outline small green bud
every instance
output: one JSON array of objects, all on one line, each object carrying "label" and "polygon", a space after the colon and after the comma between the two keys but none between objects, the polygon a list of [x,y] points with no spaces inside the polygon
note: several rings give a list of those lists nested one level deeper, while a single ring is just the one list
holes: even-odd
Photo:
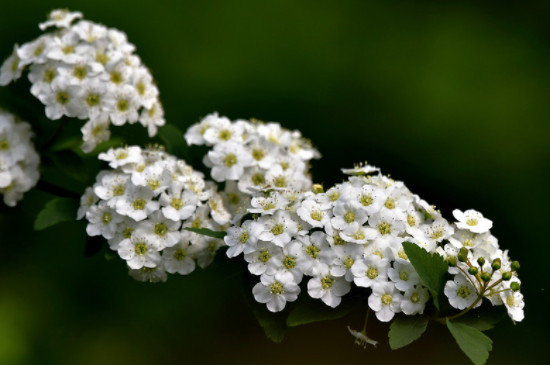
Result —
[{"label": "small green bud", "polygon": [[485,263],[485,258],[483,257],[479,257],[477,261],[480,267],[484,267],[483,266]]},{"label": "small green bud", "polygon": [[320,184],[314,184],[312,188],[313,192],[316,194],[324,193],[324,189],[322,185]]},{"label": "small green bud", "polygon": [[457,256],[458,260],[462,262],[466,262],[468,258],[468,250],[464,247],[460,249],[459,252]]},{"label": "small green bud", "polygon": [[495,271],[500,269],[501,267],[501,260],[497,258],[498,259],[494,259],[491,266],[492,266],[492,269],[495,270]]},{"label": "small green bud", "polygon": [[517,282],[513,282],[510,284],[510,288],[514,291],[516,291],[520,290],[520,284]]},{"label": "small green bud", "polygon": [[475,275],[477,274],[479,270],[478,271],[477,267],[473,267],[473,266],[469,268],[468,271],[471,275]]},{"label": "small green bud", "polygon": [[512,273],[510,272],[506,272],[502,274],[502,279],[505,281],[507,281],[511,279],[512,277]]},{"label": "small green bud", "polygon": [[491,280],[491,276],[493,275],[489,274],[491,273],[486,272],[482,273],[481,278],[484,282],[487,282]]},{"label": "small green bud", "polygon": [[457,258],[453,256],[449,256],[446,261],[447,261],[448,265],[452,267],[455,267],[457,264]]},{"label": "small green bud", "polygon": [[512,271],[516,271],[519,270],[520,266],[519,262],[518,261],[514,261],[511,263],[511,267]]}]

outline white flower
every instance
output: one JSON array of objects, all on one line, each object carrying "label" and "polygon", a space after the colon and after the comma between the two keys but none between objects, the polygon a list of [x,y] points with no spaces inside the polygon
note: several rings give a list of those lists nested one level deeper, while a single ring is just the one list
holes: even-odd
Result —
[{"label": "white flower", "polygon": [[240,144],[233,142],[229,142],[216,145],[213,150],[209,151],[207,155],[208,159],[205,164],[212,167],[211,175],[214,180],[219,182],[229,180],[238,180],[243,175],[245,167],[252,165],[253,159],[250,153]]},{"label": "white flower", "polygon": [[410,263],[399,262],[395,262],[392,268],[388,268],[388,275],[391,280],[395,283],[396,288],[402,291],[406,291],[420,283],[420,278]]},{"label": "white flower", "polygon": [[401,309],[406,315],[423,314],[425,306],[430,297],[427,289],[419,285],[415,287],[411,287],[405,291],[401,305]]},{"label": "white flower", "polygon": [[253,289],[253,294],[256,300],[261,303],[265,303],[271,312],[278,312],[284,309],[286,302],[291,302],[296,300],[300,291],[299,286],[293,282],[292,275],[288,273],[278,273],[273,276],[269,275],[261,275],[261,282],[255,285]]},{"label": "white flower", "polygon": [[303,201],[300,205],[296,211],[299,217],[314,227],[323,227],[330,222],[331,216],[330,211],[331,205],[325,195],[326,201],[320,202],[313,198],[309,198]]},{"label": "white flower", "polygon": [[281,265],[282,255],[282,249],[269,243],[258,243],[257,250],[247,254],[244,257],[248,264],[248,268],[251,273],[255,275],[260,275],[264,274],[273,275]]},{"label": "white flower", "polygon": [[270,242],[280,247],[284,247],[285,244],[289,243],[292,238],[292,236],[296,234],[298,230],[297,224],[286,211],[278,210],[271,216],[263,216],[258,221],[253,223],[251,227],[252,234],[263,241]]},{"label": "white flower", "polygon": [[119,214],[128,216],[137,221],[140,221],[145,219],[153,212],[159,209],[159,202],[152,200],[154,195],[153,191],[149,187],[135,186],[129,186],[123,199],[118,200],[116,204],[116,210]]},{"label": "white flower", "polygon": [[368,217],[366,212],[359,208],[359,206],[351,202],[342,202],[338,201],[334,207],[333,212],[334,216],[331,220],[332,226],[336,229],[340,230],[348,234],[353,234],[357,231],[359,227],[367,221]]},{"label": "white flower", "polygon": [[195,211],[199,203],[199,199],[196,193],[190,190],[184,189],[182,185],[178,183],[173,183],[168,190],[167,190],[160,195],[159,203],[162,207],[161,210],[165,217],[174,221],[184,220],[190,217]]},{"label": "white flower", "polygon": [[354,281],[357,286],[364,287],[374,287],[378,282],[387,282],[389,262],[387,259],[383,259],[379,256],[374,254],[362,259],[356,260],[351,269],[354,276]]},{"label": "white flower", "polygon": [[107,141],[110,137],[111,133],[109,129],[109,119],[104,116],[88,121],[81,129],[83,136],[83,140],[84,142],[81,148],[84,152],[88,153],[94,150],[97,145],[102,142]]},{"label": "white flower", "polygon": [[54,10],[49,13],[49,20],[40,24],[39,26],[41,30],[45,30],[47,27],[54,26],[58,28],[68,28],[74,20],[82,17],[82,12],[71,12],[66,9],[57,9],[59,10]]},{"label": "white flower", "polygon": [[[470,306],[478,299],[478,295],[476,289],[468,279],[462,274],[454,275],[454,279],[447,282],[445,286],[444,291],[445,295],[447,296],[452,307],[462,310]],[[481,305],[481,301],[480,299],[474,307],[475,308]]]},{"label": "white flower", "polygon": [[20,64],[20,60],[17,54],[17,45],[15,45],[13,52],[11,56],[5,60],[0,69],[0,86],[8,85],[11,81],[16,80],[20,77],[23,69],[22,65]]},{"label": "white flower", "polygon": [[93,190],[96,196],[103,200],[107,201],[107,205],[112,208],[115,208],[117,201],[123,198],[126,190],[127,183],[129,176],[123,174],[111,173],[107,173],[101,178],[101,182],[95,184]]},{"label": "white flower", "polygon": [[178,231],[181,225],[181,221],[175,221],[165,218],[161,211],[155,211],[149,215],[147,220],[143,221],[141,227],[144,233],[151,235],[157,244],[161,249],[174,246],[178,241],[179,243],[182,234]]},{"label": "white flower", "polygon": [[118,148],[110,149],[106,152],[103,152],[98,155],[98,159],[108,162],[110,167],[117,168],[123,166],[127,164],[138,164],[142,162],[142,151],[140,147],[136,146],[132,146],[128,147],[122,147]]},{"label": "white flower", "polygon": [[340,170],[345,174],[350,175],[356,175],[361,176],[370,174],[376,172],[380,172],[380,169],[376,167],[369,165],[365,163],[366,164],[361,164],[354,167],[355,168],[348,169],[344,168]]},{"label": "white flower", "polygon": [[500,293],[501,298],[505,305],[509,315],[511,319],[515,322],[521,322],[524,318],[524,311],[523,309],[525,305],[523,298],[523,296],[520,292],[516,292],[508,290]]},{"label": "white flower", "polygon": [[316,276],[323,272],[325,272],[334,259],[334,253],[329,245],[324,232],[317,231],[310,234],[312,235],[299,237],[294,242],[300,243],[302,247],[302,254],[297,259],[297,266],[306,274],[312,276]]},{"label": "white flower", "polygon": [[492,228],[492,221],[488,219],[483,217],[481,213],[474,210],[467,210],[463,212],[457,209],[453,210],[453,216],[457,219],[456,226],[462,229],[468,230],[474,233],[484,233],[488,231]]},{"label": "white flower", "polygon": [[102,235],[104,238],[109,239],[113,237],[115,233],[117,224],[122,221],[122,217],[116,213],[113,209],[104,204],[91,206],[86,213],[86,217],[89,222],[87,226],[86,231],[89,236],[95,236]]},{"label": "white flower", "polygon": [[251,234],[250,227],[253,222],[249,220],[245,222],[239,227],[233,226],[227,229],[227,234],[224,238],[225,243],[229,247],[226,253],[229,258],[235,257],[244,252],[244,254],[249,254],[255,251],[256,247],[257,237]]},{"label": "white flower", "polygon": [[376,317],[383,322],[389,322],[394,317],[395,313],[401,312],[401,304],[403,297],[392,282],[379,282],[374,285],[372,294],[368,297],[368,304],[370,308],[376,312]]},{"label": "white flower", "polygon": [[163,263],[164,267],[169,274],[178,273],[182,275],[186,275],[194,271],[195,267],[195,262],[189,254],[189,242],[187,234],[182,234],[180,238],[180,242],[173,246],[163,250],[162,255]]},{"label": "white flower", "polygon": [[327,305],[333,308],[339,305],[341,301],[341,297],[349,292],[351,288],[350,283],[341,277],[336,277],[330,274],[328,267],[308,281],[308,294],[313,298],[319,298]]},{"label": "white flower", "polygon": [[161,262],[161,257],[158,251],[159,248],[153,243],[149,237],[149,235],[139,230],[133,231],[132,238],[121,241],[117,250],[121,258],[127,261],[128,266],[133,269],[138,269],[145,267],[153,268],[158,266]]}]

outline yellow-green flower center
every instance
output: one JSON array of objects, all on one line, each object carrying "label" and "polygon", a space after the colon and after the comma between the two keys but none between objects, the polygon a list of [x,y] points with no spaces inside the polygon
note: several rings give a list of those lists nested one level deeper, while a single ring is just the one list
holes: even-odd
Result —
[{"label": "yellow-green flower center", "polygon": [[334,282],[335,281],[333,277],[329,275],[325,276],[326,277],[321,278],[321,285],[324,290],[327,290],[331,288]]},{"label": "yellow-green flower center", "polygon": [[264,150],[260,149],[255,149],[252,151],[252,155],[254,159],[258,161],[263,159],[265,157],[265,153]]},{"label": "yellow-green flower center", "polygon": [[319,248],[313,245],[310,245],[305,248],[306,253],[311,257],[315,259],[318,257],[320,250]]},{"label": "yellow-green flower center", "polygon": [[254,185],[256,186],[260,185],[264,185],[265,184],[265,180],[264,176],[260,173],[257,173],[253,175],[251,180]]},{"label": "yellow-green flower center", "polygon": [[319,211],[312,211],[310,215],[311,219],[315,220],[316,221],[321,221],[323,217],[322,213]]},{"label": "yellow-green flower center", "polygon": [[87,75],[87,71],[85,66],[78,65],[80,66],[76,66],[73,70],[73,76],[78,79],[81,80],[83,80]]},{"label": "yellow-green flower center", "polygon": [[174,251],[173,257],[178,261],[182,261],[187,255],[187,254],[186,250],[182,249],[181,249]]},{"label": "yellow-green flower center", "polygon": [[147,202],[143,199],[139,198],[133,201],[132,205],[135,210],[141,210],[145,209],[146,203]]},{"label": "yellow-green flower center", "polygon": [[136,254],[141,256],[146,254],[148,250],[148,248],[147,244],[140,242],[141,243],[136,243],[134,247],[134,250]]},{"label": "yellow-green flower center", "polygon": [[265,250],[265,249],[260,251],[258,257],[259,261],[265,264],[266,263],[270,260],[271,256],[269,252],[269,251]]},{"label": "yellow-green flower center", "polygon": [[464,285],[462,286],[460,286],[457,291],[457,295],[461,297],[462,298],[466,298],[470,295],[470,291],[468,287]]},{"label": "yellow-green flower center", "polygon": [[67,92],[63,91],[59,91],[56,96],[56,99],[59,104],[64,105],[68,103],[70,99],[69,95]]},{"label": "yellow-green flower center", "polygon": [[173,198],[170,204],[174,209],[179,210],[183,207],[183,203],[181,199],[177,198]]},{"label": "yellow-green flower center", "polygon": [[284,292],[284,288],[282,284],[278,282],[274,282],[270,287],[270,293],[272,294],[279,295],[283,293]]},{"label": "yellow-green flower center", "polygon": [[220,140],[226,141],[230,139],[232,135],[231,131],[226,129],[224,129],[220,131],[218,136]]},{"label": "yellow-green flower center", "polygon": [[383,222],[384,223],[380,223],[378,227],[379,231],[382,235],[390,234],[391,232],[391,226],[389,223]]},{"label": "yellow-green flower center", "polygon": [[346,223],[351,223],[355,221],[355,213],[353,211],[349,211],[344,215],[344,219]]},{"label": "yellow-green flower center", "polygon": [[360,203],[364,206],[370,206],[373,202],[373,198],[369,195],[361,195],[360,198]]},{"label": "yellow-green flower center", "polygon": [[239,238],[239,241],[244,244],[245,243],[247,242],[249,238],[249,234],[248,232],[243,230]]},{"label": "yellow-green flower center", "polygon": [[296,264],[295,258],[291,256],[285,256],[283,259],[283,264],[287,270],[288,268],[289,270],[294,268]]},{"label": "yellow-green flower center", "polygon": [[102,217],[102,220],[103,224],[107,225],[108,224],[112,221],[112,214],[108,212],[105,212]]},{"label": "yellow-green flower center", "polygon": [[385,305],[390,305],[392,302],[392,295],[388,294],[383,294],[381,298],[381,302]]},{"label": "yellow-green flower center", "polygon": [[387,209],[394,209],[395,207],[395,201],[391,198],[387,198],[387,199],[384,204]]},{"label": "yellow-green flower center", "polygon": [[400,273],[399,271],[399,276],[400,280],[404,281],[408,281],[409,279],[409,273],[406,271],[401,271]]},{"label": "yellow-green flower center", "polygon": [[156,223],[154,227],[154,233],[159,236],[164,236],[168,232],[168,228],[164,223],[160,222],[158,223]]},{"label": "yellow-green flower center", "polygon": [[224,161],[225,166],[230,167],[234,166],[237,162],[237,156],[234,154],[230,153],[225,156]]},{"label": "yellow-green flower center", "polygon": [[284,228],[283,224],[279,223],[275,225],[271,228],[271,233],[274,235],[279,235],[283,233],[284,232]]},{"label": "yellow-green flower center", "polygon": [[378,277],[379,273],[378,269],[375,267],[369,267],[366,273],[366,276],[370,279],[372,280]]}]

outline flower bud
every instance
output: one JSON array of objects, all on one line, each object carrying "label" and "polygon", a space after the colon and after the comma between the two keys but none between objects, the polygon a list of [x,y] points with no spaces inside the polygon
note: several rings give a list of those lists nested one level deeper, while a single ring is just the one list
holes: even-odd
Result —
[{"label": "flower bud", "polygon": [[457,256],[458,260],[462,262],[466,262],[468,258],[468,250],[464,247],[460,249],[459,252]]},{"label": "flower bud", "polygon": [[480,267],[484,267],[483,266],[485,263],[485,259],[484,257],[480,257],[477,259],[477,263],[478,263]]},{"label": "flower bud", "polygon": [[481,274],[481,279],[485,282],[487,282],[491,280],[492,275],[490,273],[486,272],[485,272]]},{"label": "flower bud", "polygon": [[512,273],[510,272],[506,272],[502,274],[502,280],[507,281],[511,279],[512,277]]},{"label": "flower bud", "polygon": [[500,269],[501,267],[501,261],[498,257],[497,259],[494,259],[491,266],[494,271],[495,269],[495,271]]},{"label": "flower bud", "polygon": [[512,271],[516,271],[519,270],[520,266],[519,262],[517,261],[513,261],[511,264],[511,269]]},{"label": "flower bud", "polygon": [[516,291],[520,290],[520,284],[517,282],[513,282],[510,284],[510,288],[514,291]]},{"label": "flower bud", "polygon": [[312,190],[315,194],[319,194],[324,193],[324,189],[322,185],[320,184],[315,184],[312,186]]},{"label": "flower bud", "polygon": [[454,267],[457,265],[457,258],[454,256],[448,256],[446,260],[449,266]]},{"label": "flower bud", "polygon": [[469,268],[468,271],[471,275],[476,275],[478,272],[479,271],[477,267],[473,267],[473,266]]}]

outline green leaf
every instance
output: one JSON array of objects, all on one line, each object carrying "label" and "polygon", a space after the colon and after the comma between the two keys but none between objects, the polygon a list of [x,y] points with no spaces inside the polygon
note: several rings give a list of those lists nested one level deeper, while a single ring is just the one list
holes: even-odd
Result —
[{"label": "green leaf", "polygon": [[498,322],[507,317],[507,311],[505,306],[499,306],[485,305],[478,309],[472,310],[466,314],[453,321],[456,323],[461,323],[477,329],[481,331],[485,331],[493,328]]},{"label": "green leaf", "polygon": [[88,171],[84,162],[84,161],[78,154],[71,150],[62,150],[64,151],[54,152],[49,155],[49,156],[53,163],[64,173],[71,177],[80,182],[85,182],[88,177]]},{"label": "green leaf", "polygon": [[222,239],[226,236],[227,233],[223,231],[215,231],[205,228],[199,228],[185,227],[182,229],[189,231],[199,234],[215,238]]},{"label": "green leaf", "polygon": [[167,124],[160,128],[158,133],[160,138],[164,143],[166,147],[168,152],[182,158],[186,157],[187,149],[187,145],[185,141],[183,132],[175,126],[170,124]]},{"label": "green leaf", "polygon": [[35,230],[42,230],[62,222],[76,220],[76,215],[78,207],[78,200],[67,198],[54,198],[47,203],[43,209],[38,215],[33,226]]},{"label": "green leaf", "polygon": [[457,342],[460,348],[475,365],[484,365],[489,356],[489,353],[492,349],[492,340],[487,336],[478,330],[462,323],[452,322],[447,319],[447,326],[453,336]]},{"label": "green leaf", "polygon": [[297,301],[290,312],[286,322],[287,326],[292,327],[315,322],[328,320],[332,320],[344,317],[354,309],[357,303],[356,301],[344,300],[338,307],[332,308],[323,303],[322,301],[313,299],[308,296],[305,296]]},{"label": "green leaf", "polygon": [[403,245],[404,250],[414,268],[419,275],[423,283],[429,290],[434,300],[434,304],[438,310],[440,309],[439,302],[439,296],[443,291],[445,283],[445,277],[448,269],[448,265],[440,255],[436,253],[430,254],[424,249],[415,244],[408,242],[404,242]]},{"label": "green leaf", "polygon": [[401,348],[411,343],[421,337],[421,336],[425,331],[427,327],[429,319],[424,316],[399,316],[394,319],[391,325],[389,333],[389,343],[392,350]]},{"label": "green leaf", "polygon": [[287,330],[287,327],[285,323],[285,317],[286,313],[281,312],[277,313],[272,313],[266,308],[265,304],[255,303],[255,305],[252,305],[252,310],[254,315],[259,323],[263,329],[267,337],[273,341],[277,343],[281,342],[283,340]]}]

